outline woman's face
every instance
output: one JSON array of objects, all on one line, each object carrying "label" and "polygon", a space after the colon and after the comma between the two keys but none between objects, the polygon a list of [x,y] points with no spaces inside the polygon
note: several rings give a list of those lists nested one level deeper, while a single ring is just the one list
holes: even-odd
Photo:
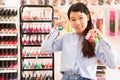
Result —
[{"label": "woman's face", "polygon": [[71,12],[70,15],[70,22],[75,31],[79,34],[80,34],[84,31],[87,26],[89,18],[85,13],[77,12]]}]

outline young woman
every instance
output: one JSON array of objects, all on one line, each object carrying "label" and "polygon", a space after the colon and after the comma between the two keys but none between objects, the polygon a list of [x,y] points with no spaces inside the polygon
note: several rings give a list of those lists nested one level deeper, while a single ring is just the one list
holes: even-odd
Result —
[{"label": "young woman", "polygon": [[[54,29],[50,32],[50,34],[47,39],[43,42],[41,48],[41,52],[45,52],[49,53],[51,52],[60,51],[62,52],[61,59],[61,70],[62,76],[63,74],[62,80],[94,80],[96,79],[96,75],[97,61],[99,60],[107,66],[111,68],[115,68],[118,66],[119,62],[118,57],[113,51],[110,45],[105,41],[101,32],[97,29],[95,29],[93,25],[91,20],[91,16],[89,11],[87,7],[82,3],[78,3],[71,5],[71,6],[68,11],[68,18],[71,24],[75,31],[76,32],[69,32],[62,35],[59,35],[59,30],[55,29],[60,25],[64,26],[64,23],[57,23],[54,25]],[[91,40],[87,40],[88,38],[88,36],[92,36],[93,40],[96,36],[99,40],[99,42],[95,43],[95,42]]]}]

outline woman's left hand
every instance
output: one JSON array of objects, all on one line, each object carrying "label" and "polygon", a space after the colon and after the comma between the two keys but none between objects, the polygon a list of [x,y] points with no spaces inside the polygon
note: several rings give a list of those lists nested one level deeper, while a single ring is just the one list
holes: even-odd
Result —
[{"label": "woman's left hand", "polygon": [[96,38],[102,39],[103,37],[103,36],[102,32],[98,29],[92,29],[90,30],[89,30],[86,36],[86,40],[87,39],[90,37],[94,37],[92,38],[98,37]]}]

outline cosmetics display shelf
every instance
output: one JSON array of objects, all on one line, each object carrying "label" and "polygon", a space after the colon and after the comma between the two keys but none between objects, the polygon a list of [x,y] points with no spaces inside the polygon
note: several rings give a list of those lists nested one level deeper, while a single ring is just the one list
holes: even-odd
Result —
[{"label": "cosmetics display shelf", "polygon": [[[41,44],[45,39],[48,35],[52,28],[53,24],[53,7],[49,5],[23,5],[21,6],[20,7],[20,39],[20,44],[21,62],[21,79],[25,79],[25,80],[29,78],[36,78],[38,79],[41,75],[49,77],[49,80],[54,80],[54,54],[52,53],[43,53],[40,51],[41,47]],[[42,80],[41,78],[40,80]],[[36,76],[38,77],[35,77]]]},{"label": "cosmetics display shelf", "polygon": [[19,73],[19,66],[18,68],[19,62],[19,53],[18,49],[19,51],[18,39],[19,35],[18,32],[19,34],[18,27],[18,17],[19,19],[18,12],[18,8],[14,6],[10,6],[0,5],[0,65],[1,63],[0,68],[0,80],[7,80],[8,78],[11,79],[18,79]]}]

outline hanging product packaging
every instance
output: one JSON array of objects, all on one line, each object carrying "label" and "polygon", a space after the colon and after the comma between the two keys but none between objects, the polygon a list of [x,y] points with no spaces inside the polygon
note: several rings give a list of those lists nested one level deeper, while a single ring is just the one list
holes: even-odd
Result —
[{"label": "hanging product packaging", "polygon": [[101,10],[98,12],[97,13],[96,26],[97,30],[98,29],[103,33],[104,33],[105,21],[105,10]]},{"label": "hanging product packaging", "polygon": [[99,29],[102,33],[103,31],[103,19],[101,18],[97,18],[96,25],[97,25],[97,29]]},{"label": "hanging product packaging", "polygon": [[112,10],[110,12],[110,20],[109,25],[110,23],[110,30],[109,28],[110,32],[109,30],[109,36],[115,36],[115,12],[116,11]]},{"label": "hanging product packaging", "polygon": [[118,36],[120,36],[120,11],[119,9],[118,16]]}]

